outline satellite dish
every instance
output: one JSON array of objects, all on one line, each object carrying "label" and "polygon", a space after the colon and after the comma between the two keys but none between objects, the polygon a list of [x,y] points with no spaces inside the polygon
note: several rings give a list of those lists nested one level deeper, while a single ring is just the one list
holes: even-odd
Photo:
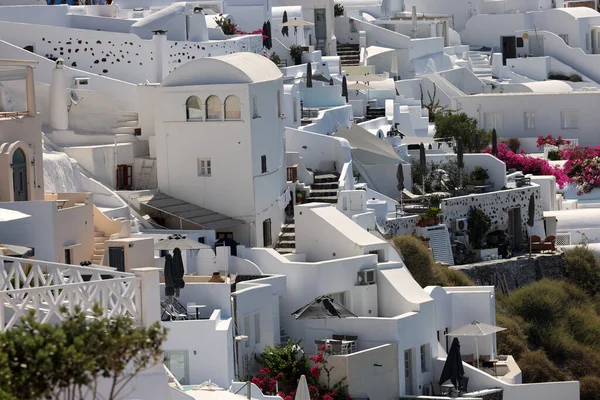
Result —
[{"label": "satellite dish", "polygon": [[72,90],[70,90],[69,93],[69,97],[72,104],[77,105],[80,99],[79,98],[76,92]]}]

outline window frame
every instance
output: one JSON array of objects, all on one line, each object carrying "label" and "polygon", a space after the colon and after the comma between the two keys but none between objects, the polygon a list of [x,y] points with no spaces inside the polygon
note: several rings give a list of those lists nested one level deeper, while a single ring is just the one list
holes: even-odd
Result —
[{"label": "window frame", "polygon": [[197,158],[197,171],[198,177],[211,177],[212,175],[212,163],[211,158]]},{"label": "window frame", "polygon": [[[241,102],[239,97],[235,95],[231,94],[233,95],[229,95],[225,98],[224,105],[224,120],[233,121],[242,119],[241,117],[242,113],[241,108]],[[232,111],[228,111],[228,101],[237,101],[237,116],[235,117],[229,117],[228,114],[232,112]],[[236,110],[233,110],[234,114]]]},{"label": "window frame", "polygon": [[[216,95],[212,95],[208,96],[204,103],[205,109],[205,120],[208,121],[222,121],[223,119],[223,105],[220,100],[220,98]],[[218,117],[217,119],[216,114],[213,115],[209,114],[209,101],[212,101],[210,100],[215,100],[218,105]]]},{"label": "window frame", "polygon": [[[203,103],[201,99],[198,96],[194,95],[190,95],[186,100],[185,106],[186,108],[186,121],[193,121],[191,122],[203,121],[205,115],[204,115],[202,107]],[[198,117],[191,117],[190,112],[191,107],[190,106],[190,102],[196,100],[198,104],[198,108],[192,108],[195,110],[199,110],[197,111],[199,115]]]},{"label": "window frame", "polygon": [[[537,130],[536,121],[536,112],[534,111],[524,111],[523,114],[524,130],[529,131],[535,131]],[[530,128],[528,123],[529,119],[528,118],[528,114],[533,114],[532,122],[533,120],[532,128]]]},{"label": "window frame", "polygon": [[[560,113],[560,118],[561,130],[578,130],[580,126],[579,123],[579,111],[577,110],[561,110]],[[573,122],[571,121],[570,120],[572,119],[572,114],[576,116],[576,126],[571,126],[571,124],[567,124],[567,119],[565,118],[567,114],[571,115],[569,119],[569,122]]]}]

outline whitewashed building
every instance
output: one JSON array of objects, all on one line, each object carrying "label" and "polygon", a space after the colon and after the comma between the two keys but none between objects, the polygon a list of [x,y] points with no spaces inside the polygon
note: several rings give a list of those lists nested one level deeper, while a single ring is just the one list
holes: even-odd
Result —
[{"label": "whitewashed building", "polygon": [[176,70],[164,80],[155,99],[156,142],[155,146],[158,176],[158,186],[161,192],[244,222],[230,231],[236,241],[254,246],[270,246],[279,233],[283,218],[287,191],[282,99],[283,95],[282,75],[276,66],[266,58],[248,52],[193,61]]}]

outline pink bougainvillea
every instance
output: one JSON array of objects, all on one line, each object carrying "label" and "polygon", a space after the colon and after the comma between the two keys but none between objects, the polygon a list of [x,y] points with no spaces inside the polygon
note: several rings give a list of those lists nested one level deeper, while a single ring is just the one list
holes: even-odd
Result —
[{"label": "pink bougainvillea", "polygon": [[596,188],[600,187],[600,145],[594,148],[577,146],[572,148],[566,148],[560,152],[561,158],[565,159],[564,171],[569,178],[577,185],[578,195],[589,192]]},{"label": "pink bougainvillea", "polygon": [[[540,175],[554,175],[558,184],[561,189],[570,181],[569,177],[562,169],[551,166],[547,160],[539,158],[532,157],[524,153],[516,154],[510,150],[505,143],[498,143],[498,158],[506,164],[506,168],[521,171],[525,174]],[[489,147],[486,152],[491,154],[491,150]]]},{"label": "pink bougainvillea", "polygon": [[547,136],[546,137],[542,136],[538,136],[537,142],[537,146],[538,148],[542,147],[547,144],[550,145],[556,146],[569,145],[571,142],[568,140],[563,139],[561,136],[556,137],[558,138],[553,138],[552,134]]}]

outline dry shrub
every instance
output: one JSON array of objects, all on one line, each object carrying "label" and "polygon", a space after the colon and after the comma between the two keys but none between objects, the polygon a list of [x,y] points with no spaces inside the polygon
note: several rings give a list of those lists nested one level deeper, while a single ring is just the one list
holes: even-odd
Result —
[{"label": "dry shrub", "polygon": [[567,376],[557,367],[551,362],[543,351],[539,350],[537,351],[531,351],[524,354],[519,361],[519,365],[523,374],[523,383],[535,383],[546,382],[563,381],[567,379]]}]

